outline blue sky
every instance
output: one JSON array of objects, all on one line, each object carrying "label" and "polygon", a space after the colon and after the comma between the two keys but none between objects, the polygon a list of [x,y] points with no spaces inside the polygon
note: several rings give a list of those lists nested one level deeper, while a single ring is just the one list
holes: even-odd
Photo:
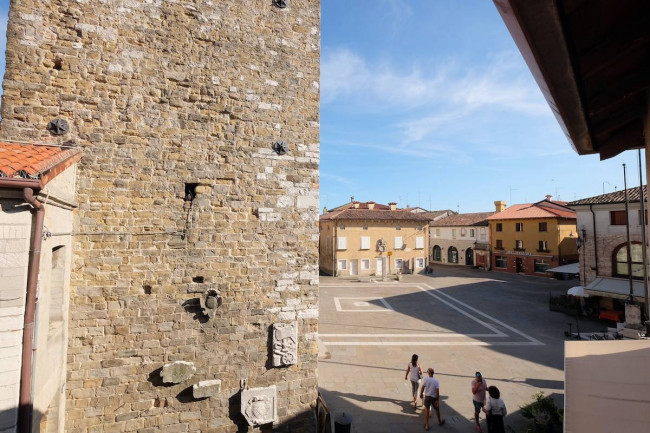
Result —
[{"label": "blue sky", "polygon": [[362,201],[388,202],[434,209],[458,209],[462,212],[491,211],[495,200],[505,200],[508,204],[537,201],[549,194],[567,201],[599,194],[623,188],[622,162],[628,163],[628,185],[638,186],[638,167],[636,150],[603,162],[596,156],[578,156],[565,138],[491,0],[322,0],[321,114],[321,205],[331,208],[349,201],[351,195]]},{"label": "blue sky", "polygon": [[[322,0],[321,119],[321,206],[331,208],[349,201],[351,195],[362,201],[390,202],[433,209],[459,209],[462,213],[493,210],[493,200],[504,200],[509,204],[541,200],[547,193],[565,200],[586,197],[623,188],[621,163],[628,163],[628,185],[638,186],[636,151],[602,162],[595,156],[577,156],[560,129],[491,1],[485,0]],[[0,0],[0,73],[4,75],[5,34],[9,0]]]}]

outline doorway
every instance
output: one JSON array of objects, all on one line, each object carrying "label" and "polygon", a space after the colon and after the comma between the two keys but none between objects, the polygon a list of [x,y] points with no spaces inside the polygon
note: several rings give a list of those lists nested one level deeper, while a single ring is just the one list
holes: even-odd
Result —
[{"label": "doorway", "polygon": [[351,260],[350,263],[350,275],[356,276],[357,274],[358,276],[358,260]]},{"label": "doorway", "polygon": [[521,258],[516,258],[516,272],[519,273],[524,272],[525,268],[524,270],[523,259]]},{"label": "doorway", "polygon": [[455,247],[451,246],[453,247],[449,247],[448,252],[448,262],[457,264],[458,262],[458,251]]},{"label": "doorway", "polygon": [[471,248],[467,248],[465,254],[465,264],[469,266],[473,266],[474,264],[474,256],[473,249]]},{"label": "doorway", "polygon": [[377,258],[376,261],[376,275],[378,276],[382,276],[383,274],[383,258]]}]

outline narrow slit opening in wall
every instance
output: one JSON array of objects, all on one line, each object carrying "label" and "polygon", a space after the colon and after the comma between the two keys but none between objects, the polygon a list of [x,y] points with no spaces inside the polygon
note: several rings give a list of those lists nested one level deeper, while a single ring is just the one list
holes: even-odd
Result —
[{"label": "narrow slit opening in wall", "polygon": [[204,283],[204,277],[202,276],[195,276],[197,277],[193,277],[192,280],[195,283]]},{"label": "narrow slit opening in wall", "polygon": [[196,189],[199,184],[197,183],[186,183],[185,186],[185,195],[184,197],[186,202],[192,202],[196,196]]},{"label": "narrow slit opening in wall", "polygon": [[143,285],[143,292],[148,295],[152,293],[152,286],[150,285]]},{"label": "narrow slit opening in wall", "polygon": [[63,60],[59,58],[55,58],[53,63],[54,63],[53,69],[57,70],[61,70],[62,68],[62,66]]}]

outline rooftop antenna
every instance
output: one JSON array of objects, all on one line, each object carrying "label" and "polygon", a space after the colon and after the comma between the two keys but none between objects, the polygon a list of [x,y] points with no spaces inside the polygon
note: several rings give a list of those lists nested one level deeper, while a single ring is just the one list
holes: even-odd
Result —
[{"label": "rooftop antenna", "polygon": [[429,197],[429,209],[427,210],[431,211],[432,209],[432,203],[431,194]]},{"label": "rooftop antenna", "polygon": [[459,215],[459,203],[457,203],[457,212]]},{"label": "rooftop antenna", "polygon": [[421,207],[420,202],[420,191],[418,191],[418,207]]},{"label": "rooftop antenna", "polygon": [[602,186],[603,194],[605,194],[605,184],[607,184],[611,186],[611,184],[607,181],[603,181]]}]

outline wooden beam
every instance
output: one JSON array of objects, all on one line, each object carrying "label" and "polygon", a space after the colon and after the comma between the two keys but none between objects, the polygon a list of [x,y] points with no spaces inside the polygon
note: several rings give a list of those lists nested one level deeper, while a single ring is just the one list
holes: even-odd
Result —
[{"label": "wooden beam", "polygon": [[650,64],[642,67],[629,74],[622,74],[616,83],[610,86],[602,87],[602,91],[587,100],[585,104],[590,118],[597,115],[605,110],[609,110],[624,103],[631,97],[642,92],[646,92],[650,86]]}]

